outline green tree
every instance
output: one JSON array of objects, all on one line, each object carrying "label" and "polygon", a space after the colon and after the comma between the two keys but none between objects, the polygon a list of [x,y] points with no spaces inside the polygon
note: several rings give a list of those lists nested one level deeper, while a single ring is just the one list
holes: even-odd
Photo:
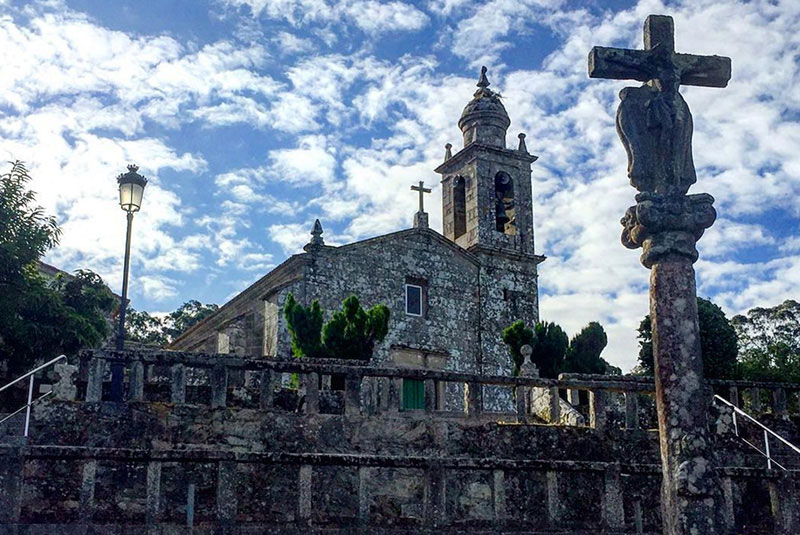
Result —
[{"label": "green tree", "polygon": [[750,310],[744,315],[738,315],[730,320],[739,338],[739,370],[742,377],[751,380],[759,380],[800,382],[800,304],[793,300],[786,300],[778,306],[767,308],[758,307]]},{"label": "green tree", "polygon": [[328,356],[335,358],[346,358],[367,361],[371,359],[375,344],[381,342],[388,333],[389,308],[382,304],[376,305],[365,311],[354,294],[343,301],[341,310],[335,312],[330,320],[325,324],[322,334],[323,345]]},{"label": "green tree", "polygon": [[566,334],[561,327],[554,323],[548,322],[541,322],[536,324],[534,329],[535,335],[535,342],[532,346],[533,350],[531,357],[532,362],[537,366],[540,376],[546,378],[556,378],[562,368],[565,355],[569,345],[569,340]]},{"label": "green tree", "polygon": [[[709,300],[697,297],[700,346],[705,377],[722,379],[733,378],[737,375],[737,366],[738,344],[736,332],[720,307]],[[651,319],[649,315],[643,319],[638,330],[639,346],[640,344],[639,363],[644,373],[648,375],[654,375],[654,368]]]},{"label": "green tree", "polygon": [[61,232],[56,223],[55,218],[45,215],[42,207],[35,205],[35,193],[27,189],[27,184],[31,179],[23,163],[16,160],[9,172],[0,176],[0,288],[3,299],[0,303],[10,303],[9,297],[25,287],[25,280],[36,270],[26,272],[26,268],[32,265],[50,249],[58,244]]},{"label": "green tree", "polygon": [[9,172],[0,176],[0,363],[9,375],[16,375],[32,367],[38,362],[62,353],[70,354],[83,347],[96,347],[105,341],[111,329],[106,318],[115,307],[114,297],[99,276],[89,271],[78,271],[75,276],[59,276],[49,282],[38,273],[37,262],[46,251],[58,243],[60,232],[53,217],[46,216],[42,208],[35,205],[35,194],[26,187],[31,178],[22,162],[13,162]]},{"label": "green tree", "polygon": [[287,322],[287,326],[291,339],[292,353],[297,358],[317,358],[324,357],[321,339],[321,334],[323,323],[323,312],[318,301],[314,300],[310,307],[305,307],[298,303],[292,293],[289,293],[284,304],[283,312]]},{"label": "green tree", "polygon": [[129,308],[126,314],[125,323],[125,340],[135,342],[142,345],[156,347],[160,348],[167,344],[170,340],[164,331],[166,327],[162,318],[152,315],[145,311],[139,311],[132,308]]},{"label": "green tree", "polygon": [[600,356],[608,342],[607,335],[599,322],[590,322],[582,331],[571,339],[566,355],[562,371],[569,373],[598,374],[621,374],[621,369],[612,366]]},{"label": "green tree", "polygon": [[536,338],[534,331],[526,326],[522,320],[518,320],[504,330],[502,334],[502,338],[504,342],[509,348],[513,364],[513,376],[519,376],[524,361],[524,357],[521,352],[522,346],[526,345],[534,346]]},{"label": "green tree", "polygon": [[167,315],[163,322],[163,334],[168,342],[174,339],[198,323],[213,315],[220,307],[215,304],[203,304],[196,300],[190,300],[181,305],[178,309]]}]

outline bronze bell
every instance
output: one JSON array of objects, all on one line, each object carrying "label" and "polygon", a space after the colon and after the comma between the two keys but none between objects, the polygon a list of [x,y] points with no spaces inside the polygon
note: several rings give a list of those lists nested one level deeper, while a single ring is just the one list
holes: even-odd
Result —
[{"label": "bronze bell", "polygon": [[510,220],[506,212],[506,207],[504,201],[501,199],[497,199],[496,204],[496,224],[498,229],[503,229],[506,223],[508,223]]}]

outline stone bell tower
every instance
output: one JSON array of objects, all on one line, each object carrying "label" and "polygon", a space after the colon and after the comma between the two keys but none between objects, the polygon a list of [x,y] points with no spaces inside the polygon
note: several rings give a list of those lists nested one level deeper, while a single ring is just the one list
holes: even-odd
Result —
[{"label": "stone bell tower", "polygon": [[463,135],[463,148],[455,154],[451,154],[451,144],[446,145],[445,161],[434,171],[442,175],[443,199],[443,235],[466,249],[501,250],[511,253],[534,255],[534,247],[531,175],[531,164],[538,158],[528,153],[523,134],[519,134],[519,146],[515,149],[505,148],[506,133],[510,120],[498,94],[490,89],[484,66],[473,98],[466,106],[458,123]]}]

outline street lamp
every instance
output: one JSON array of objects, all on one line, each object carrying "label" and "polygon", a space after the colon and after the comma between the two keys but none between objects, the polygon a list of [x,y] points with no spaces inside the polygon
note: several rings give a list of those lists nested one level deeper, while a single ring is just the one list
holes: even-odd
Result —
[{"label": "street lamp", "polygon": [[[144,188],[147,183],[147,179],[138,173],[138,166],[132,164],[127,166],[128,172],[117,176],[120,199],[120,207],[127,212],[127,224],[122,293],[119,318],[119,325],[116,344],[116,348],[119,352],[124,350],[124,330],[127,302],[127,292],[129,271],[131,235],[133,216],[141,207]],[[122,401],[122,389],[124,373],[124,364],[119,361],[112,361],[111,368],[111,401]]]}]

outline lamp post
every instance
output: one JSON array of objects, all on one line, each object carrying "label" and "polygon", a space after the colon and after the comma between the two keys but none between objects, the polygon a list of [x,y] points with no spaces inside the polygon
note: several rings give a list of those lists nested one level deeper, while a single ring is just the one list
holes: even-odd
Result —
[{"label": "lamp post", "polygon": [[[117,176],[120,199],[120,206],[127,214],[127,227],[124,263],[123,282],[116,347],[118,351],[124,350],[124,330],[127,302],[127,294],[130,258],[131,233],[134,213],[140,210],[144,188],[147,183],[147,179],[138,173],[138,166],[132,164],[127,166],[128,172]],[[124,366],[122,362],[112,361],[111,368],[111,401],[122,401],[123,394],[122,390],[124,374]]]}]

